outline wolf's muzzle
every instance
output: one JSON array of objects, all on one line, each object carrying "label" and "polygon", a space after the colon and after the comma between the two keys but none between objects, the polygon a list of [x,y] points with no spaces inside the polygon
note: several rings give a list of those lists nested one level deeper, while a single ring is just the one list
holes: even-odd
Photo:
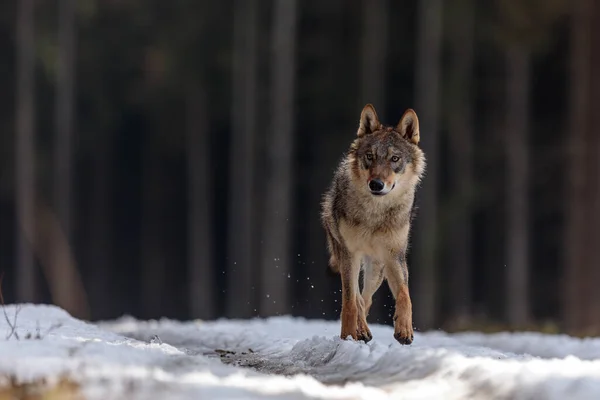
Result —
[{"label": "wolf's muzzle", "polygon": [[382,180],[378,179],[373,179],[368,182],[368,186],[370,191],[372,195],[378,196],[382,196],[390,192],[395,186],[395,182],[393,186],[387,190],[386,189],[386,185]]},{"label": "wolf's muzzle", "polygon": [[379,195],[384,194],[385,184],[382,180],[378,179],[373,179],[368,182],[368,184],[369,188],[372,194],[377,195]]}]

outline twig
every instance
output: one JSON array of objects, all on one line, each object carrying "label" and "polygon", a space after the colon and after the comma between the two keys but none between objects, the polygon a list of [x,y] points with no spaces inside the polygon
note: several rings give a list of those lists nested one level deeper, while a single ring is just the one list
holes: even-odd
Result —
[{"label": "twig", "polygon": [[38,337],[40,339],[45,337],[51,332],[56,329],[60,328],[62,325],[63,324],[59,322],[51,325],[42,336],[41,335],[40,337],[38,333]]},{"label": "twig", "polygon": [[31,340],[41,340],[45,338],[51,331],[62,326],[62,323],[55,323],[50,326],[44,334],[41,333],[41,329],[39,323],[39,321],[36,321],[36,331],[34,335],[30,332],[28,332],[24,337],[24,339]]},{"label": "twig", "polygon": [[2,291],[2,283],[4,275],[3,271],[0,275],[0,301],[2,306],[3,312],[5,318],[7,323],[11,329],[10,333],[7,335],[6,340],[10,339],[14,335],[17,340],[19,340],[18,332],[17,334],[16,330],[16,324],[18,315],[22,307],[17,306],[15,311],[13,323],[11,323],[6,311],[6,307],[3,296]]}]

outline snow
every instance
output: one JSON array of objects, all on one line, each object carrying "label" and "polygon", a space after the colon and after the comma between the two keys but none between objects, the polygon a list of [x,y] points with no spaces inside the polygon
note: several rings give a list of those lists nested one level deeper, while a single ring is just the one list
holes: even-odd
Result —
[{"label": "snow", "polygon": [[[545,335],[537,333],[505,333],[491,334],[472,333],[416,332],[412,346],[402,346],[393,339],[393,330],[390,326],[370,325],[375,339],[369,343],[339,340],[339,322],[314,320],[284,316],[265,319],[201,321],[139,321],[130,317],[93,324],[74,319],[54,305],[7,305],[6,310],[11,322],[17,307],[21,308],[17,321],[18,341],[14,336],[5,340],[11,330],[4,317],[0,315],[0,388],[10,380],[23,383],[45,380],[50,385],[65,378],[77,383],[86,399],[188,399],[192,398],[263,399],[490,399],[600,399],[600,338],[579,339],[561,335]],[[34,338],[39,329],[41,339]]]}]

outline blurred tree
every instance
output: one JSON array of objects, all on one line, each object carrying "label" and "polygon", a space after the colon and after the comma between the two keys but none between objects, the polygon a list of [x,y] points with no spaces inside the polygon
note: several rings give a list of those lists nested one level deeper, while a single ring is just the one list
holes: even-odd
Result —
[{"label": "blurred tree", "polygon": [[418,4],[417,19],[417,51],[415,67],[416,80],[415,93],[415,110],[419,118],[421,137],[421,146],[427,158],[427,171],[417,197],[418,210],[415,225],[416,239],[414,245],[414,256],[411,263],[413,271],[418,271],[414,276],[412,290],[416,298],[414,305],[414,318],[417,329],[423,330],[433,328],[437,320],[437,306],[438,218],[438,166],[440,154],[439,149],[439,114],[442,32],[442,0],[420,0]]},{"label": "blurred tree", "polygon": [[293,166],[294,152],[295,72],[297,9],[295,0],[275,0],[272,20],[271,37],[271,68],[270,125],[267,132],[267,166],[264,186],[266,192],[261,253],[261,277],[259,311],[261,316],[290,313],[291,290],[289,274],[292,267],[291,246],[294,220],[292,210],[293,191],[295,184]]},{"label": "blurred tree", "polygon": [[188,173],[188,263],[190,303],[190,309],[192,317],[208,319],[216,317],[216,310],[214,296],[214,281],[213,240],[211,214],[212,207],[211,162],[206,92],[203,86],[195,82],[188,86],[187,101],[187,151]]},{"label": "blurred tree", "polygon": [[[123,93],[127,90],[123,72],[129,66],[126,47],[131,38],[123,29],[125,25],[118,17],[124,13],[108,3],[101,3],[87,15],[86,23],[82,23],[79,31],[77,65],[79,80],[78,85],[81,96],[81,106],[78,110],[80,116],[78,124],[80,151],[89,161],[80,178],[77,192],[78,198],[88,200],[80,203],[80,217],[82,233],[81,265],[87,276],[87,286],[90,299],[92,318],[97,319],[108,318],[122,308],[117,295],[106,296],[117,291],[115,283],[120,275],[116,253],[119,244],[115,239],[115,216],[117,188],[115,182],[118,119],[126,105]],[[121,59],[121,63],[112,63],[116,59]],[[95,43],[111,44],[102,46]],[[89,197],[86,190],[89,186]]]},{"label": "blurred tree", "polygon": [[586,203],[586,187],[589,183],[586,178],[585,168],[586,152],[586,138],[589,124],[590,62],[592,21],[592,0],[576,0],[571,15],[571,30],[570,43],[571,47],[570,62],[570,103],[568,132],[569,158],[569,171],[566,188],[566,196],[568,204],[566,211],[565,240],[567,245],[564,263],[566,290],[564,294],[564,304],[563,315],[566,329],[572,332],[585,327],[585,304],[588,300],[584,290],[586,279],[585,251]]},{"label": "blurred tree", "polygon": [[214,202],[213,170],[217,157],[213,155],[211,137],[215,128],[211,123],[211,112],[219,105],[209,95],[208,72],[211,66],[210,62],[214,49],[209,43],[215,42],[210,34],[217,6],[186,0],[171,3],[170,9],[175,17],[167,20],[165,28],[161,35],[161,41],[167,64],[168,86],[173,86],[184,96],[185,110],[185,155],[187,159],[187,258],[188,298],[191,315],[196,318],[210,319],[217,316],[217,308],[215,284],[215,246],[213,214]]},{"label": "blurred tree", "polygon": [[[72,151],[74,116],[75,71],[74,64],[76,46],[75,17],[75,0],[59,0],[58,5],[59,12],[58,25],[58,49],[56,86],[55,131],[54,164],[54,206],[62,229],[69,243],[71,236],[71,209],[73,205],[71,201],[72,163]],[[65,284],[70,286],[68,275],[65,274]]]},{"label": "blurred tree", "polygon": [[563,315],[565,327],[569,333],[594,335],[600,333],[600,325],[597,319],[600,308],[597,286],[598,278],[597,274],[600,256],[597,244],[600,211],[598,207],[600,201],[598,197],[600,172],[598,169],[597,156],[600,145],[600,121],[596,113],[592,113],[592,107],[600,98],[600,75],[597,71],[600,66],[600,43],[597,26],[600,21],[600,7],[592,0],[578,0],[573,4],[571,16],[570,95],[570,117],[567,135],[569,172],[566,188],[566,214],[565,237],[566,247],[564,265],[565,286]]},{"label": "blurred tree", "polygon": [[[169,176],[171,159],[175,154],[180,155],[178,141],[186,135],[186,98],[186,93],[171,93],[171,82],[166,81],[169,64],[174,62],[168,47],[162,45],[167,29],[157,24],[156,29],[147,31],[145,37],[148,42],[142,67],[145,79],[141,89],[145,94],[145,99],[140,101],[140,112],[146,115],[138,116],[143,132],[141,162],[141,236],[140,247],[142,274],[141,296],[143,313],[147,316],[164,315],[175,299],[170,297],[169,282],[172,277],[170,264],[172,260],[170,234],[173,198],[169,196],[173,189],[173,179]],[[162,10],[160,5],[147,11],[149,20],[158,22]],[[178,104],[179,111],[175,113],[173,104]],[[176,74],[181,72],[176,69],[170,72]],[[134,119],[138,121],[137,115]]]},{"label": "blurred tree", "polygon": [[257,44],[258,20],[258,0],[236,0],[234,4],[234,13],[233,26],[234,30],[232,84],[232,124],[229,179],[218,175],[217,179],[224,181],[229,192],[228,229],[227,237],[228,243],[227,275],[228,275],[226,315],[230,317],[249,317],[253,314],[255,287],[257,283],[254,259],[253,238],[256,228],[254,196],[254,182],[256,148],[255,143],[257,111],[256,105],[257,97]]},{"label": "blurred tree", "polygon": [[505,52],[506,74],[505,113],[505,133],[504,137],[507,172],[506,183],[506,204],[507,210],[506,245],[507,281],[505,301],[508,322],[514,326],[523,326],[529,322],[530,316],[529,280],[530,260],[530,231],[529,190],[530,186],[529,167],[529,144],[531,108],[530,104],[531,78],[530,74],[532,53],[541,49],[547,43],[549,28],[562,12],[564,5],[562,0],[545,0],[509,1],[497,0],[495,4],[498,18],[497,39]]},{"label": "blurred tree", "polygon": [[[588,334],[596,335],[600,334],[600,322],[598,318],[600,314],[600,292],[597,286],[600,281],[600,248],[597,244],[600,236],[600,163],[598,155],[600,154],[600,112],[592,112],[588,115],[589,121],[586,144],[588,151],[586,158],[586,174],[589,184],[587,188],[589,194],[587,195],[588,207],[585,241],[587,245],[585,249],[585,256],[586,274],[585,278],[586,289],[583,293],[589,293],[589,297],[585,296],[587,303],[585,307],[585,323],[584,327]],[[590,90],[588,104],[593,105],[600,104],[600,5],[595,1],[591,10],[592,24],[590,58]]]},{"label": "blurred tree", "polygon": [[481,123],[481,130],[484,134],[474,136],[476,149],[474,153],[476,169],[474,169],[479,199],[481,199],[479,213],[475,219],[479,235],[474,234],[474,248],[479,252],[478,265],[474,272],[478,274],[479,285],[474,286],[480,293],[481,302],[474,311],[476,318],[504,319],[504,289],[505,263],[503,259],[505,252],[503,245],[505,218],[505,207],[503,195],[504,188],[502,184],[505,174],[505,168],[500,168],[504,160],[503,155],[504,130],[503,125],[505,120],[503,111],[504,99],[497,93],[503,93],[505,86],[503,74],[503,56],[498,49],[487,42],[487,47],[481,50],[486,53],[482,60],[485,70],[481,85],[482,92],[480,102],[486,101],[481,108],[483,116]]},{"label": "blurred tree", "polygon": [[381,119],[384,120],[386,107],[385,98],[386,71],[388,27],[388,13],[389,9],[388,0],[363,0],[362,5],[363,9],[361,55],[361,98],[360,105],[363,106],[367,103],[372,103],[375,107]]},{"label": "blurred tree", "polygon": [[[36,254],[49,285],[50,293],[53,303],[62,308],[77,318],[87,319],[91,317],[86,293],[78,271],[75,267],[75,261],[68,241],[54,211],[40,200],[35,209],[36,230],[32,242]],[[69,284],[64,284],[67,279]]]},{"label": "blurred tree", "polygon": [[506,310],[509,323],[515,326],[524,326],[529,320],[530,316],[529,285],[529,222],[530,218],[529,209],[529,167],[528,144],[530,107],[530,53],[527,47],[519,44],[515,44],[507,49],[506,57],[507,67],[506,115],[505,128],[505,146],[507,165],[507,184],[506,191],[507,217],[507,277]]},{"label": "blurred tree", "polygon": [[112,124],[105,120],[99,124],[98,129],[105,129],[104,134],[99,134],[95,142],[95,148],[91,155],[91,180],[94,184],[91,189],[89,211],[89,221],[87,241],[88,245],[85,252],[86,268],[91,275],[89,289],[90,296],[93,303],[92,314],[94,318],[108,318],[119,307],[112,298],[106,296],[110,291],[112,279],[115,269],[113,230],[114,224],[114,194],[115,186],[112,179],[115,166],[114,153],[114,138],[113,133],[109,128]]},{"label": "blurred tree", "polygon": [[[144,17],[137,28],[141,34],[144,45],[143,60],[140,65],[144,79],[140,89],[144,96],[136,105],[141,113],[139,122],[143,125],[141,144],[141,232],[139,245],[141,268],[141,312],[146,318],[162,315],[167,312],[170,300],[169,281],[171,273],[168,232],[171,200],[168,195],[173,181],[169,176],[168,160],[174,150],[174,143],[184,131],[180,122],[185,113],[178,114],[179,118],[173,118],[171,103],[175,101],[165,81],[168,63],[173,61],[167,47],[162,45],[168,30],[161,22],[169,20],[176,9],[163,8],[159,1],[147,4],[136,4],[137,9]],[[154,29],[149,28],[150,23],[154,25]],[[134,119],[138,120],[137,114]]]},{"label": "blurred tree", "polygon": [[[49,279],[53,287],[54,302],[78,318],[89,318],[85,293],[78,278],[77,266],[73,255],[72,228],[71,220],[73,205],[71,198],[73,154],[72,147],[75,104],[74,100],[75,88],[75,69],[74,65],[76,48],[75,42],[76,30],[75,0],[59,0],[58,5],[59,12],[58,25],[58,46],[55,121],[54,174],[54,207],[57,218],[56,230],[63,235],[52,235],[47,239],[56,240],[61,236],[65,238],[62,246],[57,244],[52,246],[50,252],[51,273]],[[48,222],[54,221],[48,218]]]},{"label": "blurred tree", "polygon": [[[346,150],[355,133],[355,125],[362,107],[355,105],[359,95],[353,95],[355,75],[349,74],[351,84],[346,80],[345,71],[349,70],[347,57],[356,51],[344,51],[349,46],[357,48],[353,37],[346,39],[343,18],[349,3],[342,0],[319,1],[301,2],[297,6],[302,8],[298,42],[298,115],[311,116],[297,119],[299,137],[296,148],[300,165],[305,167],[296,169],[297,194],[295,202],[297,221],[307,221],[297,226],[304,246],[299,251],[301,257],[298,261],[294,291],[296,298],[291,306],[297,315],[314,315],[318,317],[338,318],[340,310],[338,306],[340,281],[339,277],[328,273],[324,231],[319,216],[323,192],[330,183],[331,174],[342,152]],[[323,132],[331,132],[325,139]]]},{"label": "blurred tree", "polygon": [[[162,315],[165,309],[165,304],[168,293],[166,284],[168,263],[166,247],[167,245],[164,234],[166,230],[165,225],[167,219],[168,205],[165,188],[168,184],[167,172],[159,151],[157,149],[157,128],[147,131],[147,137],[143,144],[141,166],[142,175],[141,180],[142,190],[140,252],[142,269],[141,286],[142,314],[149,318],[153,315]],[[160,114],[155,114],[156,118],[160,118]],[[156,127],[158,123],[155,119],[154,126]]]},{"label": "blurred tree", "polygon": [[35,56],[34,29],[35,0],[19,0],[17,10],[17,23],[16,27],[17,51],[16,76],[17,76],[16,95],[16,149],[15,204],[17,217],[15,234],[17,246],[16,252],[17,258],[16,284],[17,290],[17,302],[33,302],[37,301],[35,279],[33,245],[35,233],[35,199],[36,195],[35,180],[35,107]]},{"label": "blurred tree", "polygon": [[469,323],[472,312],[472,248],[473,238],[472,227],[474,182],[473,171],[473,106],[475,27],[475,3],[471,0],[462,0],[455,3],[453,8],[449,9],[449,22],[447,26],[451,59],[449,66],[448,92],[444,108],[447,118],[450,158],[454,165],[451,183],[454,195],[451,222],[447,236],[452,264],[449,290],[459,295],[452,297],[449,316],[456,327]]}]

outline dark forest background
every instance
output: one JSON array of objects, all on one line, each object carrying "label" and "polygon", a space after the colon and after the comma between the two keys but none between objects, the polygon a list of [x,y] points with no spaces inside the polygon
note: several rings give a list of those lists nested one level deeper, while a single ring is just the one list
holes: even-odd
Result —
[{"label": "dark forest background", "polygon": [[[336,320],[340,310],[339,277],[328,274],[325,241],[319,218],[320,201],[336,165],[355,135],[362,106],[372,102],[383,122],[395,125],[406,108],[414,108],[420,119],[422,143],[430,164],[419,195],[419,206],[409,258],[416,329],[537,329],[587,335],[600,332],[600,113],[592,106],[600,102],[600,4],[591,0],[401,0],[223,0],[214,2],[193,0],[12,0],[0,2],[0,270],[4,276],[2,288],[6,302],[53,302],[79,317],[94,320],[129,314],[142,318],[241,318],[287,314]],[[385,284],[376,295],[370,321],[391,324],[393,301]]]}]

